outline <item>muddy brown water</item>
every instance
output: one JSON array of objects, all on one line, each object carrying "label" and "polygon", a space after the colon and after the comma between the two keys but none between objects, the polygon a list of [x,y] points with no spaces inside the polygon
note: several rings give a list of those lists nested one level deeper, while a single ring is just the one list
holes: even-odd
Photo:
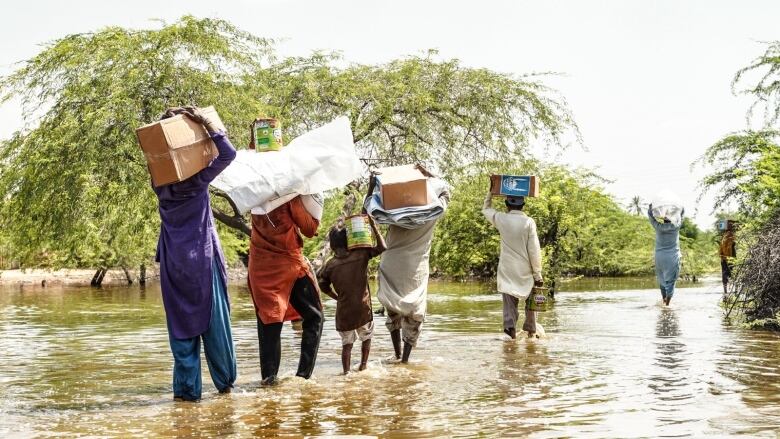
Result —
[{"label": "muddy brown water", "polygon": [[386,437],[672,437],[733,436],[779,437],[780,421],[780,337],[771,333],[743,330],[726,322],[719,306],[719,285],[713,281],[680,287],[670,309],[662,307],[652,279],[587,279],[567,284],[566,291],[558,294],[555,310],[540,316],[547,333],[546,339],[509,341],[501,333],[501,301],[488,284],[431,282],[428,319],[409,366],[386,362],[392,350],[385,326],[378,324],[369,370],[340,377],[339,338],[333,326],[334,302],[325,301],[327,320],[313,380],[292,378],[297,364],[298,334],[287,324],[283,332],[282,383],[272,389],[260,388],[255,321],[247,290],[232,285],[234,338],[237,346],[239,374],[236,391],[230,395],[217,395],[204,366],[204,395],[201,403],[174,403],[171,399],[171,356],[168,345],[159,288],[60,288],[0,287],[0,437],[88,436],[93,437],[284,437],[358,435]]}]

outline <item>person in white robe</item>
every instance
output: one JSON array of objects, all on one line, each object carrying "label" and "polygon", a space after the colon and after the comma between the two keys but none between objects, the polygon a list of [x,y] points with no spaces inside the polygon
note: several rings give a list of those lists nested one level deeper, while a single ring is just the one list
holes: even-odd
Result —
[{"label": "person in white robe", "polygon": [[[488,192],[482,211],[486,219],[497,228],[501,237],[500,254],[497,275],[497,289],[503,299],[504,332],[513,339],[516,337],[516,329],[519,318],[518,306],[520,299],[526,301],[534,286],[543,286],[541,250],[535,221],[523,212],[525,201],[524,197],[507,197],[505,201],[507,212],[498,212],[492,205],[493,194]],[[526,309],[522,330],[527,332],[529,338],[543,334],[543,329],[536,322],[536,312]]]}]

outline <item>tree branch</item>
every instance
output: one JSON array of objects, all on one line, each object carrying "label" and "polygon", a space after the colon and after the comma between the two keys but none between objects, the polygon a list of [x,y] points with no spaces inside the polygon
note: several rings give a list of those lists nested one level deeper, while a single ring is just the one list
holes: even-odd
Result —
[{"label": "tree branch", "polygon": [[219,191],[212,190],[210,194],[227,200],[233,211],[233,215],[230,215],[217,208],[212,208],[213,213],[215,218],[224,224],[243,233],[247,236],[251,236],[251,229],[247,223],[243,215],[241,215],[235,203],[225,194]]}]

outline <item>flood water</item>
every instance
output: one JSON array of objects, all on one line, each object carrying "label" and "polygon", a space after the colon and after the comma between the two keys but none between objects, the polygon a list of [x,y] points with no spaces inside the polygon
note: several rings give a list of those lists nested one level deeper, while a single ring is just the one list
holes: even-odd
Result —
[{"label": "flood water", "polygon": [[670,308],[663,308],[652,280],[613,279],[573,281],[558,296],[554,311],[539,315],[548,335],[545,339],[509,341],[501,332],[501,301],[490,285],[437,283],[430,284],[429,316],[409,366],[386,362],[392,351],[387,329],[378,324],[368,371],[340,376],[340,341],[333,324],[334,302],[325,301],[327,319],[314,378],[308,381],[292,377],[297,366],[298,334],[287,324],[283,332],[282,384],[261,389],[255,321],[248,292],[240,286],[232,286],[234,339],[237,345],[239,378],[234,394],[220,396],[212,386],[204,363],[204,393],[202,403],[172,402],[170,358],[159,287],[88,289],[0,287],[0,437],[90,436],[95,437],[287,437],[349,435],[389,437],[586,437],[733,436],[777,437],[780,423],[780,337],[770,333],[743,330],[727,324],[719,307],[720,284],[709,282],[679,289]]}]

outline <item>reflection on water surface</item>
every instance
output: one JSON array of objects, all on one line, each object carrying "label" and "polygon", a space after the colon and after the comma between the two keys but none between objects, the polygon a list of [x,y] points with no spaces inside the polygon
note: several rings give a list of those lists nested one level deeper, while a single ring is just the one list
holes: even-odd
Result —
[{"label": "reflection on water surface", "polygon": [[255,321],[247,290],[232,285],[234,330],[240,374],[236,393],[218,396],[204,375],[204,400],[198,404],[170,402],[171,360],[158,288],[73,289],[1,287],[0,302],[0,436],[92,435],[97,436],[232,436],[299,437],[305,435],[368,435],[390,437],[616,436],[621,437],[731,435],[775,437],[780,425],[780,337],[769,333],[745,331],[725,325],[719,306],[719,284],[708,284],[679,289],[669,309],[662,307],[651,280],[580,280],[564,286],[554,311],[540,317],[549,337],[538,341],[507,341],[501,333],[501,300],[488,285],[431,283],[428,322],[409,366],[386,363],[392,349],[384,325],[379,325],[368,371],[340,377],[340,340],[333,326],[333,302],[326,300],[326,325],[314,380],[293,379],[297,358],[297,334],[287,325],[283,333],[282,385],[271,389],[260,388]]}]

